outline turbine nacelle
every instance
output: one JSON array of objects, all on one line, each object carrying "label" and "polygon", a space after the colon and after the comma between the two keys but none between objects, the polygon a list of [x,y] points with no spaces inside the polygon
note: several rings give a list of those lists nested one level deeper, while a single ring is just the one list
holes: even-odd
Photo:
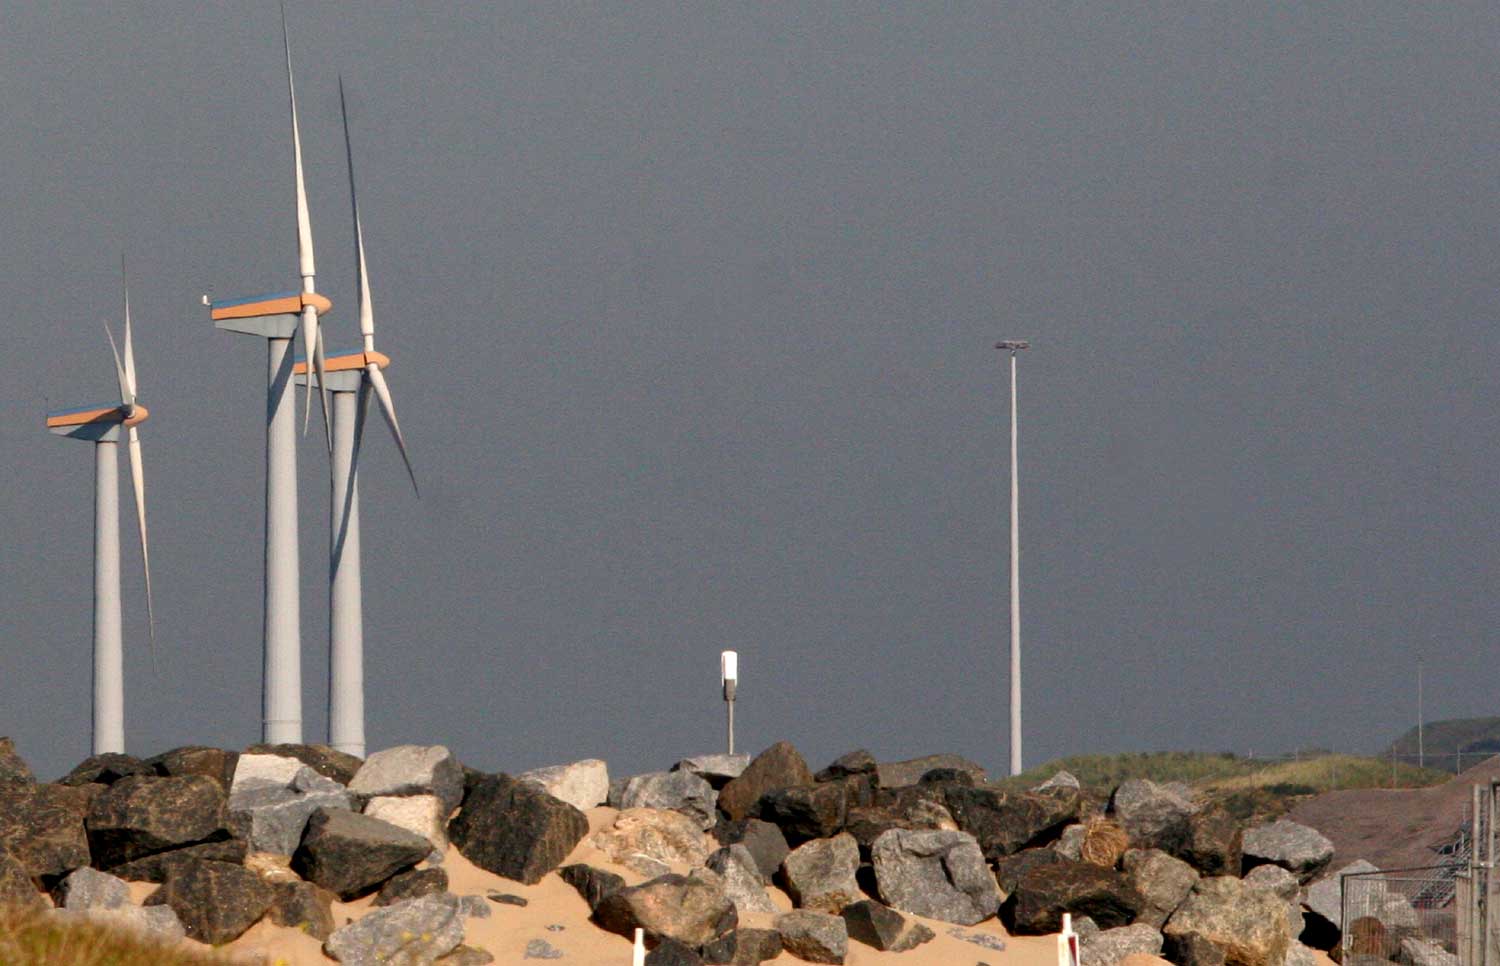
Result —
[{"label": "turbine nacelle", "polygon": [[291,338],[297,334],[305,310],[310,307],[321,317],[332,310],[332,301],[316,292],[291,291],[231,299],[211,300],[204,295],[204,304],[210,309],[210,319],[218,329],[269,338]]},{"label": "turbine nacelle", "polygon": [[[327,390],[335,392],[359,392],[362,380],[370,365],[383,370],[391,365],[390,357],[372,350],[352,350],[326,356],[324,369]],[[319,380],[316,372],[309,378],[309,368],[306,360],[298,355],[293,369],[296,385],[319,387]]]},{"label": "turbine nacelle", "polygon": [[137,426],[149,419],[149,409],[137,403],[131,406],[115,404],[100,404],[77,407],[51,412],[46,415],[46,428],[55,435],[95,442],[117,440],[120,428]]}]

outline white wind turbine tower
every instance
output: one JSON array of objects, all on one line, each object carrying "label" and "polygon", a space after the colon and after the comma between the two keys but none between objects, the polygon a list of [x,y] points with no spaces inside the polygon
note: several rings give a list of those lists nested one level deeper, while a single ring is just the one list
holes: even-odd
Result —
[{"label": "white wind turbine tower", "polygon": [[[283,30],[292,126],[300,290],[221,301],[204,301],[217,328],[262,337],[268,341],[264,618],[263,740],[269,743],[301,743],[302,734],[299,574],[293,374],[292,338],[300,328],[305,353],[321,377],[324,371],[319,317],[332,309],[331,301],[315,292],[315,262],[304,179],[289,40],[283,7]],[[331,448],[326,391],[320,393],[326,438]],[[303,423],[305,433],[312,403],[309,397]]]},{"label": "white wind turbine tower", "polygon": [[[322,389],[333,394],[332,423],[330,571],[329,745],[362,758],[365,754],[360,521],[358,490],[358,464],[370,393],[375,395],[407,468],[415,492],[417,484],[383,370],[391,360],[375,350],[373,316],[355,182],[346,106],[340,79],[341,112],[343,116],[356,247],[358,278],[358,313],[363,349],[327,356],[324,371],[314,377]],[[295,368],[301,384],[312,386],[305,360]]]},{"label": "white wind turbine tower", "polygon": [[996,348],[1008,352],[1010,356],[1010,615],[1011,637],[1010,662],[1010,775],[1019,775],[1022,770],[1021,657],[1020,626],[1019,542],[1018,529],[1019,505],[1017,434],[1016,356],[1019,351],[1029,348],[1029,342],[1022,340],[1007,340],[997,343]]},{"label": "white wind turbine tower", "polygon": [[118,443],[121,427],[125,427],[143,564],[149,629],[154,644],[154,618],[151,593],[142,454],[138,427],[150,414],[138,401],[128,290],[124,302],[124,354],[123,363],[107,326],[121,398],[118,405],[95,405],[49,413],[45,426],[54,434],[95,443],[95,525],[93,665],[92,754],[124,752],[124,705],[118,493]]}]

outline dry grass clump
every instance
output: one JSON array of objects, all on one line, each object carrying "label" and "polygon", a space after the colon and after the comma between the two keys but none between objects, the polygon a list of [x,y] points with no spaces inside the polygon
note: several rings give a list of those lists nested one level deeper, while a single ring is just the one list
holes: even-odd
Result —
[{"label": "dry grass clump", "polygon": [[154,942],[117,929],[84,921],[65,921],[39,910],[0,904],[0,963],[4,966],[157,966],[223,966],[228,961],[220,957],[188,951]]},{"label": "dry grass clump", "polygon": [[1115,868],[1129,846],[1128,834],[1119,824],[1099,816],[1094,816],[1084,821],[1084,835],[1080,848],[1080,856],[1083,861],[1105,868]]}]

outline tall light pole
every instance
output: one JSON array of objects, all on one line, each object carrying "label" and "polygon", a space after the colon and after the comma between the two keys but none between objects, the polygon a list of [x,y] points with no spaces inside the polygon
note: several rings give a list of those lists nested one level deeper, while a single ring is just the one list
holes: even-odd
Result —
[{"label": "tall light pole", "polygon": [[1019,515],[1017,437],[1017,393],[1016,389],[1017,355],[1019,351],[1030,347],[1028,341],[1008,340],[997,343],[996,348],[1009,353],[1010,371],[1010,612],[1011,636],[1010,667],[1010,732],[1011,746],[1010,775],[1019,775],[1022,770],[1022,748],[1019,551],[1018,519]]}]

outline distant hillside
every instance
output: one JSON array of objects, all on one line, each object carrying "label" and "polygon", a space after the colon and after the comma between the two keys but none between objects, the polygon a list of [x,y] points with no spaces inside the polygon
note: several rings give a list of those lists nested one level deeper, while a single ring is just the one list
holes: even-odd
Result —
[{"label": "distant hillside", "polygon": [[[1424,723],[1421,746],[1423,753],[1421,757],[1425,767],[1454,774],[1474,766],[1484,759],[1500,753],[1500,717],[1478,717]],[[1398,760],[1415,764],[1419,757],[1418,729],[1414,726],[1382,753],[1386,758],[1394,754]]]}]

